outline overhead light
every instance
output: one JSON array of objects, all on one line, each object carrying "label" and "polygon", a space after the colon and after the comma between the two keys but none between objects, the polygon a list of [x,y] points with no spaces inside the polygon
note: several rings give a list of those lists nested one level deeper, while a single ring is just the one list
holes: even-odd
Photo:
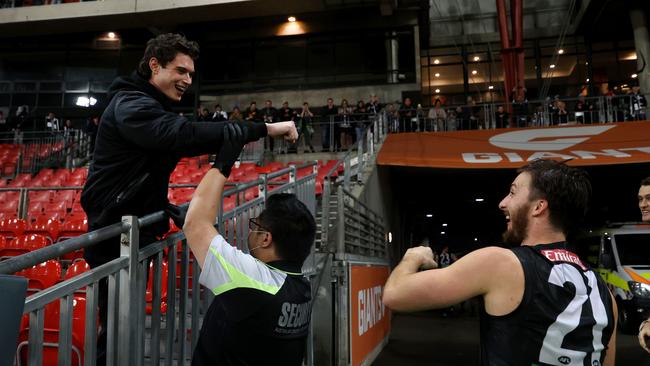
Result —
[{"label": "overhead light", "polygon": [[585,65],[589,65],[588,60],[587,62],[586,60]]},{"label": "overhead light", "polygon": [[447,227],[449,225],[447,223],[443,223],[442,225],[443,227]]},{"label": "overhead light", "polygon": [[441,91],[440,89],[435,89],[435,93],[439,94]]},{"label": "overhead light", "polygon": [[289,16],[287,20],[290,22],[296,22],[296,17],[292,16]]},{"label": "overhead light", "polygon": [[478,240],[478,238],[474,238],[474,241],[477,242]]},{"label": "overhead light", "polygon": [[627,88],[628,86],[628,84],[624,84],[620,86],[623,88]]},{"label": "overhead light", "polygon": [[493,90],[494,88],[494,86],[493,85],[489,85],[488,88],[489,90]]},{"label": "overhead light", "polygon": [[434,76],[436,77],[440,77],[440,73],[435,73]]},{"label": "overhead light", "polygon": [[392,232],[389,232],[388,235],[388,242],[391,243],[392,241]]},{"label": "overhead light", "polygon": [[472,75],[475,75],[479,72],[476,70],[472,70],[471,74],[472,72]]},{"label": "overhead light", "polygon": [[480,61],[480,57],[478,56],[474,56],[473,61],[478,62],[476,61]]},{"label": "overhead light", "polygon": [[439,64],[440,62],[440,60],[439,59],[435,59],[434,62],[434,64]]},{"label": "overhead light", "polygon": [[484,200],[484,198],[477,198],[476,197],[475,202],[483,202]]},{"label": "overhead light", "polygon": [[551,64],[549,67],[552,69],[553,69],[557,66],[555,64]]},{"label": "overhead light", "polygon": [[590,78],[588,78],[587,77],[586,82],[590,82]]},{"label": "overhead light", "polygon": [[432,218],[433,216],[433,214],[426,214],[427,219],[428,218]]},{"label": "overhead light", "polygon": [[559,49],[558,52],[558,54],[563,54],[564,53],[564,49]]},{"label": "overhead light", "polygon": [[113,32],[108,32],[108,35],[107,33],[108,38],[113,39],[117,38],[116,37],[116,34]]},{"label": "overhead light", "polygon": [[78,96],[76,103],[75,103],[77,106],[84,107],[94,106],[95,105],[97,101],[96,99],[92,97],[80,96],[79,98]]},{"label": "overhead light", "polygon": [[445,231],[441,231],[440,233],[441,235],[445,235],[447,233]]},{"label": "overhead light", "polygon": [[631,78],[636,78],[639,76],[635,73],[631,75]]}]

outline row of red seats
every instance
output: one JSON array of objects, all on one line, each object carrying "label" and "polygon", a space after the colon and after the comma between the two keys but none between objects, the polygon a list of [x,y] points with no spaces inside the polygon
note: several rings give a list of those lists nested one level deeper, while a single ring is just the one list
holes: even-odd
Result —
[{"label": "row of red seats", "polygon": [[[50,218],[61,222],[84,218],[85,214],[80,204],[80,190],[46,190],[44,191],[29,191],[27,217],[29,221],[45,220]],[[20,174],[10,181],[0,180],[0,187],[9,187],[13,188],[32,187],[65,186],[74,187],[83,185],[88,173],[85,167],[72,170],[62,169],[57,170],[49,169],[43,169],[34,177],[29,174]],[[5,191],[0,193],[0,219],[14,218],[18,217],[18,210],[20,191]]]},{"label": "row of red seats", "polygon": [[[48,190],[46,191],[33,191],[29,193],[29,203],[27,209],[27,219],[23,225],[30,227],[28,233],[40,233],[45,235],[53,242],[69,235],[68,231],[75,231],[81,226],[80,221],[86,220],[86,216],[80,204],[80,192],[71,190],[56,191]],[[29,187],[33,185],[48,185],[44,182],[71,182],[75,185],[82,185],[87,175],[87,169],[78,169],[70,171],[63,169],[57,170],[45,169],[32,179],[28,174],[16,177],[9,185],[16,187]],[[229,181],[243,183],[252,181],[258,178],[260,174],[268,174],[286,168],[284,164],[277,162],[273,162],[263,166],[258,166],[253,163],[242,163],[234,169]],[[206,164],[199,165],[199,160],[197,158],[179,163],[171,177],[171,183],[198,183],[210,165]],[[14,225],[17,221],[19,197],[19,191],[0,192],[0,235],[2,235],[3,225]],[[172,204],[180,204],[190,201],[195,188],[169,188],[168,198]],[[318,162],[318,173],[316,181],[316,193],[321,195],[324,176],[338,163],[337,159],[324,162]],[[239,200],[249,201],[259,196],[259,187],[250,187]],[[234,195],[224,198],[224,211],[231,211],[235,206],[238,199]],[[299,179],[312,173],[312,167],[298,169],[297,175]],[[273,179],[274,182],[288,179],[288,174]],[[342,166],[332,174],[336,177],[342,170]],[[287,165],[299,165],[303,162],[291,162]]]},{"label": "row of red seats", "polygon": [[[57,261],[51,260],[15,274],[29,278],[28,288],[32,289],[41,290],[62,281],[67,280],[91,269],[84,260],[77,261],[68,268],[63,277],[61,277],[61,266]],[[58,351],[61,346],[68,346],[59,344],[60,324],[60,313],[61,299],[48,303],[44,308],[43,351],[43,365],[56,365],[58,361]],[[73,295],[72,326],[72,365],[84,365],[85,328],[86,322],[86,299],[83,287]],[[22,318],[18,342],[17,353],[22,365],[28,364],[28,345],[30,328],[29,315],[25,314]],[[161,270],[162,275],[161,292],[161,315],[165,315],[167,310],[168,264],[163,260]],[[153,291],[153,263],[150,263],[148,282],[145,295],[147,315],[152,313]],[[100,325],[98,314],[95,319],[97,330]]]},{"label": "row of red seats", "polygon": [[0,144],[0,175],[9,176],[14,175],[17,169],[19,160],[19,156],[21,156],[22,166],[26,168],[30,167],[33,159],[37,158],[44,159],[51,155],[62,151],[65,148],[64,141],[58,141],[54,143],[40,144],[27,144],[23,145],[15,144]]},{"label": "row of red seats", "polygon": [[16,144],[0,144],[0,174],[7,176],[13,175],[15,173],[20,151],[20,146]]},{"label": "row of red seats", "polygon": [[0,237],[7,239],[16,238],[20,236],[34,234],[41,235],[47,239],[49,243],[53,243],[71,238],[87,232],[88,222],[86,218],[80,218],[67,221],[62,224],[57,220],[50,218],[41,217],[34,221],[29,221],[22,219],[14,218],[4,219],[0,220]]}]

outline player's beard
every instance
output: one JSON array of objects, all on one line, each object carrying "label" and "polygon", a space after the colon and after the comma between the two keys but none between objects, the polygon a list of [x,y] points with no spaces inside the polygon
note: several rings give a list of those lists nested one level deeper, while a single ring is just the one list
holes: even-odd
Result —
[{"label": "player's beard", "polygon": [[505,243],[510,245],[517,246],[521,245],[526,236],[527,231],[529,222],[527,214],[530,208],[530,203],[526,203],[518,208],[513,212],[509,212],[510,220],[510,228],[506,230],[503,234],[503,239]]}]

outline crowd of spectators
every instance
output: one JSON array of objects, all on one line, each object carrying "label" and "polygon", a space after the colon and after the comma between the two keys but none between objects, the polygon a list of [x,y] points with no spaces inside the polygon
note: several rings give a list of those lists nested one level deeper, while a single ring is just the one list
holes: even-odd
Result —
[{"label": "crowd of spectators", "polygon": [[[523,93],[516,93],[510,104],[478,103],[470,95],[464,105],[445,106],[444,99],[435,99],[431,106],[424,107],[420,104],[415,104],[411,98],[405,97],[402,101],[383,104],[374,93],[367,101],[361,100],[350,102],[344,98],[337,104],[333,98],[328,98],[323,106],[312,106],[307,102],[295,107],[284,101],[278,109],[271,100],[265,100],[263,107],[259,109],[256,102],[252,101],[242,110],[238,105],[227,111],[220,104],[200,108],[188,117],[196,121],[219,122],[230,120],[269,123],[284,121],[295,121],[299,134],[299,139],[294,145],[268,138],[265,142],[265,150],[277,153],[316,152],[319,147],[322,152],[345,151],[363,137],[364,129],[371,125],[380,112],[385,118],[390,132],[444,131],[500,128],[549,126],[573,123],[586,124],[604,122],[646,120],[647,101],[637,85],[622,96],[611,93],[597,97],[560,98],[556,96],[541,102],[529,102]],[[27,106],[20,106],[9,114],[0,107],[0,132],[11,132],[27,130],[68,133],[73,130],[83,131],[88,136],[91,152],[99,122],[99,116],[93,116],[84,121],[58,117],[54,112],[49,112],[43,117],[34,117]]]},{"label": "crowd of spectators", "polygon": [[646,120],[647,99],[640,92],[639,86],[630,88],[629,93],[616,95],[612,93],[598,97],[586,97],[582,95],[575,98],[562,98],[558,95],[540,102],[529,102],[524,93],[516,93],[510,104],[478,103],[470,96],[462,106],[445,106],[442,99],[435,99],[432,106],[426,108],[419,104],[415,105],[411,99],[407,97],[396,107],[390,104],[386,106],[386,111],[391,121],[391,132],[400,132],[471,130],[479,129],[525,127],[541,127],[567,124],[571,123],[586,124],[605,122],[617,122]]},{"label": "crowd of spectators", "polygon": [[268,150],[281,153],[288,152],[296,152],[301,145],[304,152],[316,152],[313,140],[316,132],[320,132],[322,151],[341,151],[345,150],[362,138],[364,129],[371,123],[375,115],[383,110],[384,106],[380,102],[377,95],[372,95],[368,101],[360,100],[353,104],[344,98],[336,105],[333,98],[328,98],[325,105],[321,107],[311,107],[308,102],[304,102],[302,106],[297,108],[290,106],[288,102],[284,101],[278,110],[271,100],[265,100],[263,108],[258,109],[256,101],[252,101],[245,110],[241,110],[238,106],[234,106],[230,112],[225,112],[221,104],[214,105],[212,112],[206,107],[199,108],[195,113],[195,120],[202,122],[210,121],[217,122],[228,120],[243,120],[262,123],[273,123],[283,121],[294,121],[299,132],[299,138],[294,146],[286,146],[268,138],[267,143]]}]

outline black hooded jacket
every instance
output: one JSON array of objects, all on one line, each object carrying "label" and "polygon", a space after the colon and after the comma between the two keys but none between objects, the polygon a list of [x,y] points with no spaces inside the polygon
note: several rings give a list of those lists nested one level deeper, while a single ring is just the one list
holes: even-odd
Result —
[{"label": "black hooded jacket", "polygon": [[[167,195],[169,178],[180,158],[218,152],[222,142],[223,123],[205,122],[193,122],[171,111],[168,98],[135,71],[130,77],[117,77],[109,88],[110,101],[101,118],[95,145],[94,160],[90,167],[88,177],[81,196],[81,203],[89,219],[89,229],[93,229],[118,222],[122,215],[131,214],[140,216],[165,209],[168,202]],[[249,142],[266,136],[266,125],[241,122],[247,130]],[[168,222],[157,224],[148,229],[151,234],[160,235],[168,230]]]}]

